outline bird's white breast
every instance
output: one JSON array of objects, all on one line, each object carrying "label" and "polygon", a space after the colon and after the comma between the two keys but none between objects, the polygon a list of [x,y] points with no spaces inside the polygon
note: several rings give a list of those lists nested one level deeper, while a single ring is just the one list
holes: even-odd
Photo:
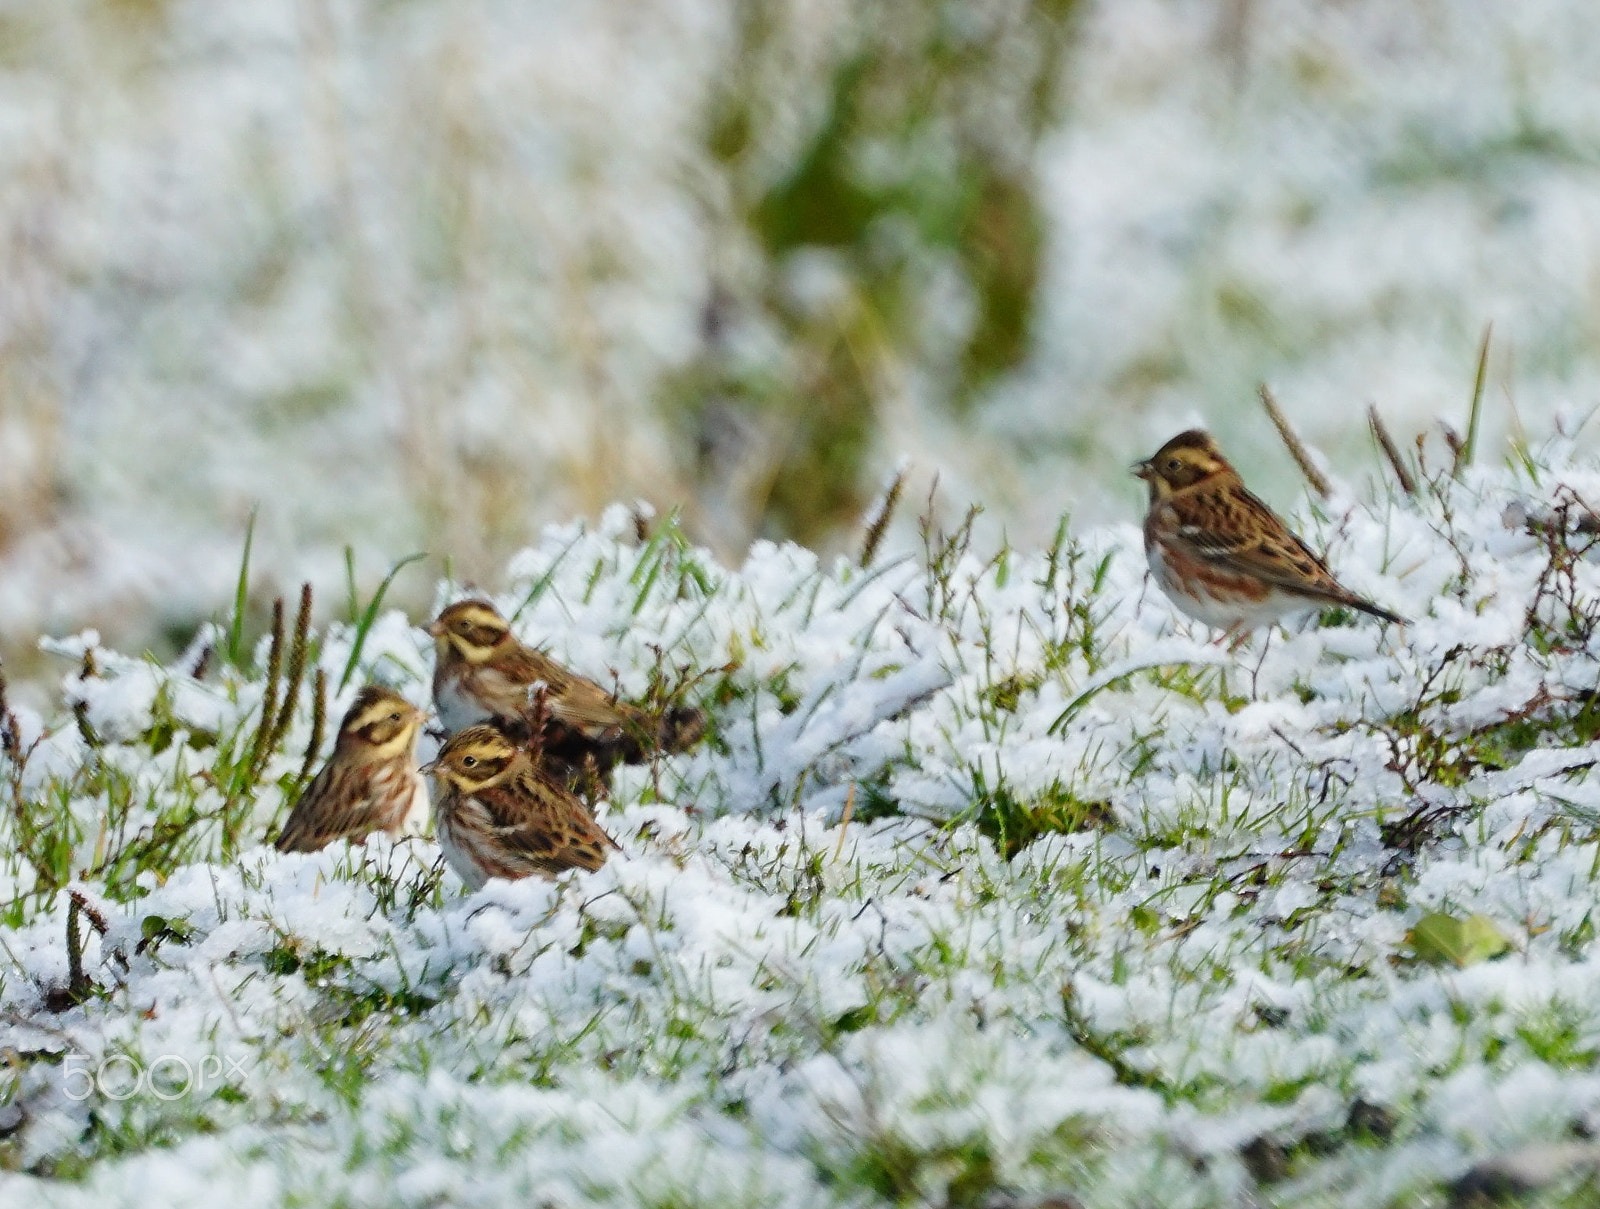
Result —
[{"label": "bird's white breast", "polygon": [[449,736],[469,726],[489,720],[493,714],[476,698],[465,690],[464,679],[453,678],[442,678],[435,683],[434,701],[440,724]]},{"label": "bird's white breast", "polygon": [[458,836],[452,818],[442,814],[437,821],[436,837],[447,864],[470,891],[476,891],[486,884],[488,877],[474,860]]},{"label": "bird's white breast", "polygon": [[1146,541],[1147,564],[1157,583],[1174,607],[1189,618],[1218,629],[1253,629],[1316,610],[1318,606],[1307,599],[1277,590],[1269,590],[1262,599],[1254,600],[1243,594],[1215,593],[1197,585],[1191,585],[1168,563],[1163,545],[1157,541]]},{"label": "bird's white breast", "polygon": [[400,822],[398,830],[403,834],[421,834],[426,831],[431,806],[427,780],[420,772],[411,773],[412,787],[411,800]]}]

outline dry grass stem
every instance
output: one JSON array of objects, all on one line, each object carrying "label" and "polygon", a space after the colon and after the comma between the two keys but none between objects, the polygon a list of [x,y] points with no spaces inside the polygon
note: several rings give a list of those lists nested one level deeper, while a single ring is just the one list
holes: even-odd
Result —
[{"label": "dry grass stem", "polygon": [[852,816],[856,790],[855,784],[851,784],[848,789],[846,802],[841,817],[839,835],[833,855],[834,862],[840,858]]},{"label": "dry grass stem", "polygon": [[1269,387],[1264,382],[1258,389],[1260,400],[1285,445],[1312,489],[1320,498],[1327,498],[1331,492],[1331,485],[1313,463],[1307,450],[1282,413]]},{"label": "dry grass stem", "polygon": [[1418,490],[1416,480],[1405,464],[1401,454],[1382,420],[1375,404],[1369,404],[1368,415],[1369,426],[1375,439],[1394,473],[1403,491],[1409,496],[1414,496]]}]

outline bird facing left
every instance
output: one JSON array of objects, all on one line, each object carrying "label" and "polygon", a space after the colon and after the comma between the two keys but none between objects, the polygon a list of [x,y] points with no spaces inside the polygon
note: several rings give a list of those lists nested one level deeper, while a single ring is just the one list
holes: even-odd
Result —
[{"label": "bird facing left", "polygon": [[651,752],[676,753],[696,742],[705,731],[705,716],[697,707],[677,706],[658,716],[618,699],[599,684],[560,664],[544,651],[520,642],[508,621],[486,600],[470,599],[447,606],[427,628],[437,647],[432,691],[440,722],[448,737],[473,724],[492,721],[513,737],[526,740],[540,750],[542,767],[572,786],[590,778],[604,784],[614,763],[639,763]]},{"label": "bird facing left", "polygon": [[1345,587],[1334,576],[1325,562],[1252,492],[1207,432],[1193,428],[1170,439],[1151,457],[1135,465],[1132,472],[1149,486],[1149,507],[1143,530],[1148,564],[1158,585],[1181,612],[1238,639],[1253,628],[1330,606],[1342,606],[1394,624],[1405,624],[1404,619]]},{"label": "bird facing left", "polygon": [[447,862],[471,891],[481,888],[490,878],[517,879],[536,874],[549,879],[568,869],[598,870],[619,846],[598,824],[585,805],[526,748],[495,724],[479,724],[462,729],[447,741],[435,761],[423,770],[442,782],[435,817],[437,839]]}]

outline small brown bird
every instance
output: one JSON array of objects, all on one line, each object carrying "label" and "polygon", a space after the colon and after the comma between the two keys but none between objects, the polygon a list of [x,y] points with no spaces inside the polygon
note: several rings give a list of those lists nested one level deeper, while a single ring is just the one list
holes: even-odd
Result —
[{"label": "small brown bird", "polygon": [[416,745],[425,714],[391,689],[370,685],[362,689],[341,722],[334,751],[296,803],[275,844],[279,851],[312,852],[341,837],[361,844],[371,831],[382,830],[393,838],[427,818],[428,790],[416,762]]},{"label": "small brown bird", "polygon": [[1143,528],[1148,564],[1158,584],[1176,607],[1190,617],[1239,637],[1255,627],[1330,606],[1348,607],[1400,625],[1405,620],[1341,586],[1324,562],[1248,489],[1208,433],[1195,428],[1173,437],[1148,459],[1134,465],[1133,473],[1148,484],[1150,506]]},{"label": "small brown bird", "polygon": [[569,868],[597,871],[617,845],[572,792],[538,766],[532,754],[493,724],[469,726],[454,735],[424,771],[444,784],[435,811],[436,835],[448,863],[470,890],[480,889],[490,877],[517,879],[536,874],[550,878]]},{"label": "small brown bird", "polygon": [[587,771],[602,780],[615,762],[640,762],[651,750],[680,751],[702,735],[706,723],[702,711],[689,707],[674,708],[659,718],[615,698],[600,685],[562,666],[543,652],[520,642],[503,616],[485,600],[466,600],[446,607],[428,628],[437,646],[432,690],[439,719],[448,735],[482,721],[498,721],[513,737],[537,739],[545,769],[570,781]]}]

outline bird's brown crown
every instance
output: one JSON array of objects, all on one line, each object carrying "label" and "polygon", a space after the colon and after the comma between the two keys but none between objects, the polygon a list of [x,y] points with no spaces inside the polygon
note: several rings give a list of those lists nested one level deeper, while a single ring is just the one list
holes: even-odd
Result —
[{"label": "bird's brown crown", "polygon": [[381,756],[399,755],[412,743],[423,720],[422,712],[395,691],[378,685],[368,685],[361,690],[341,721],[339,734],[340,742],[358,744]]},{"label": "bird's brown crown", "polygon": [[481,724],[463,728],[447,742],[427,771],[444,780],[463,793],[469,794],[492,784],[511,767],[522,753],[518,747],[494,725]]},{"label": "bird's brown crown", "polygon": [[1134,466],[1134,474],[1149,484],[1152,502],[1204,480],[1220,472],[1231,472],[1232,468],[1210,435],[1202,429],[1190,429],[1168,440],[1155,454]]},{"label": "bird's brown crown", "polygon": [[445,608],[428,628],[442,653],[452,650],[471,663],[481,663],[490,658],[501,643],[511,635],[510,625],[492,605],[483,600],[472,599],[455,603]]}]

